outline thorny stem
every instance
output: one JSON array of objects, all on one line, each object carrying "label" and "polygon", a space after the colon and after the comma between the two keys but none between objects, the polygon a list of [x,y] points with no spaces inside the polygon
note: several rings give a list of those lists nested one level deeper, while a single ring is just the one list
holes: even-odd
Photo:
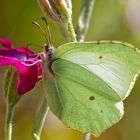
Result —
[{"label": "thorny stem", "polygon": [[5,140],[11,140],[12,138],[12,123],[14,111],[14,107],[9,105],[7,105],[6,109],[6,113],[5,126]]},{"label": "thorny stem", "polygon": [[35,126],[33,130],[32,137],[33,135],[33,140],[40,140],[40,137],[43,126],[48,112],[49,108],[48,107],[46,98],[44,97],[42,105],[41,105],[39,113],[38,113],[36,122]]},{"label": "thorny stem", "polygon": [[96,0],[83,0],[83,3],[80,16],[79,17],[77,31],[77,40],[81,42],[84,41],[86,33],[87,33],[89,27],[89,23],[91,18],[92,13],[95,1]]}]

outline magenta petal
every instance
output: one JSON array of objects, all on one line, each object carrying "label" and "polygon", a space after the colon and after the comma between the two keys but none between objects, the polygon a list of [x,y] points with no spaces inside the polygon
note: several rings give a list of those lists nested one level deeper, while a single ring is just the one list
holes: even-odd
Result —
[{"label": "magenta petal", "polygon": [[16,48],[17,51],[23,53],[27,54],[28,55],[36,54],[31,50],[28,50],[30,49],[23,47],[19,47],[21,48]]},{"label": "magenta petal", "polygon": [[13,49],[0,49],[0,56],[7,57],[14,57],[19,59],[27,56],[26,55],[25,53],[18,52],[17,50]]},{"label": "magenta petal", "polygon": [[0,43],[3,47],[8,48],[12,48],[12,44],[13,44],[11,40],[5,39],[0,39]]},{"label": "magenta petal", "polygon": [[21,61],[26,60],[28,59],[26,55],[27,54],[24,54],[20,53],[13,49],[0,49],[0,66],[12,65],[16,63],[20,63]]},{"label": "magenta petal", "polygon": [[0,60],[2,57],[6,59],[7,58],[12,59],[10,58],[15,58],[19,60],[20,61],[28,61],[29,59],[32,60],[38,57],[36,56],[38,55],[34,54],[34,52],[27,49],[26,51],[26,48],[22,49],[24,48],[12,49],[2,49],[4,48],[0,49],[0,56],[1,56]]},{"label": "magenta petal", "polygon": [[18,79],[17,84],[18,94],[21,95],[31,90],[40,79],[41,81],[42,76],[42,72],[41,63],[40,64],[41,58],[36,56],[38,55],[36,54],[31,50],[27,49],[29,48],[20,47],[22,48],[13,49],[11,48],[12,44],[13,43],[8,40],[2,39],[0,40],[0,44],[4,46],[6,48],[1,48],[0,51],[0,66],[12,65],[13,66],[17,69],[19,74],[18,75]]},{"label": "magenta petal", "polygon": [[39,71],[41,70],[40,68],[42,67],[38,66],[41,64],[37,64],[32,66],[26,66],[22,64],[15,64],[15,66],[18,70],[19,72],[19,76],[17,85],[18,89],[18,94],[21,95],[31,90],[35,85],[38,80],[40,80],[40,78],[38,74],[39,74],[43,73]]},{"label": "magenta petal", "polygon": [[0,66],[12,65],[16,63],[19,63],[19,60],[15,58],[10,57],[12,58],[8,57],[6,57],[0,56]]}]

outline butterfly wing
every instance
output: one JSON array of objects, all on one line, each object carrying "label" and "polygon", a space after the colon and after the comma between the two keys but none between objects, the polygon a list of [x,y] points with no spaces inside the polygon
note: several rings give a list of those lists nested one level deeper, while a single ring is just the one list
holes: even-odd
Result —
[{"label": "butterfly wing", "polygon": [[80,130],[83,132],[89,132],[96,136],[98,136],[104,131],[111,126],[119,121],[123,115],[123,101],[129,94],[135,82],[139,72],[140,68],[140,55],[139,51],[134,48],[128,47],[124,44],[115,42],[111,44],[107,42],[105,43],[98,44],[91,42],[93,43],[76,43],[66,44],[58,48],[55,52],[54,56],[54,60],[51,66],[54,73],[53,76],[46,77],[45,84],[46,95],[48,100],[48,103],[52,112],[65,124],[69,127]]}]

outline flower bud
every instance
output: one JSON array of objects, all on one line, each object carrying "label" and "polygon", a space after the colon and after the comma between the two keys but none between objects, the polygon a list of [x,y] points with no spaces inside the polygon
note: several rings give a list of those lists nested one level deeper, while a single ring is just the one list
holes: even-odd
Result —
[{"label": "flower bud", "polygon": [[55,0],[56,5],[59,11],[64,17],[67,21],[71,18],[72,12],[72,8],[71,1],[69,0]]},{"label": "flower bud", "polygon": [[59,22],[61,22],[61,17],[59,16],[60,14],[58,10],[53,1],[45,0],[37,0],[40,7],[43,13],[46,15],[54,21]]},{"label": "flower bud", "polygon": [[68,22],[71,20],[72,13],[72,9],[71,0],[37,0],[40,7],[44,14],[46,15],[60,26],[60,27],[64,32],[67,37],[68,32],[67,34],[68,25],[67,27]]},{"label": "flower bud", "polygon": [[71,16],[72,11],[70,10],[72,9],[71,2],[70,0],[37,0],[40,7],[43,12],[44,14],[45,12],[45,15],[49,16],[53,21],[58,22],[67,22],[67,18]]}]

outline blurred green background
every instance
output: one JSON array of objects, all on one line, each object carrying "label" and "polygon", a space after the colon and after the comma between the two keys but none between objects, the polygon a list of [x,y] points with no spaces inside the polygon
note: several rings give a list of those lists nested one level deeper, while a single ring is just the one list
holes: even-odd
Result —
[{"label": "blurred green background", "polygon": [[[96,0],[94,11],[92,17],[90,29],[87,35],[86,40],[117,40],[129,42],[139,48],[140,48],[140,0]],[[31,24],[32,20],[35,20],[43,24],[41,17],[43,16],[35,0],[25,0],[21,1],[17,0],[0,0],[0,38],[8,38],[14,41],[14,47],[25,45],[32,43],[42,45],[45,43],[45,40],[41,33]],[[125,114],[122,120],[116,125],[109,129],[98,138],[91,137],[94,140],[140,140],[140,78],[139,78],[133,90],[131,95],[125,100]],[[31,140],[31,133],[33,125],[35,120],[35,116],[39,108],[42,101],[42,94],[43,96],[41,85],[38,84],[36,88],[31,91],[30,94],[26,94],[21,101],[17,106],[14,118],[13,125],[13,140]],[[80,140],[82,133],[67,128],[50,112],[46,119],[46,123],[43,130],[41,140]],[[5,103],[2,86],[3,86],[3,78],[6,68],[5,66],[4,68],[0,68],[0,140],[3,140],[4,126],[5,107]],[[64,37],[61,32],[55,24],[49,21],[49,23],[52,35],[52,42],[56,47],[66,42]],[[77,23],[77,19],[80,11],[82,0],[73,0],[73,21],[76,28]],[[42,51],[42,48],[36,47],[31,47],[34,51],[38,52]]]}]

